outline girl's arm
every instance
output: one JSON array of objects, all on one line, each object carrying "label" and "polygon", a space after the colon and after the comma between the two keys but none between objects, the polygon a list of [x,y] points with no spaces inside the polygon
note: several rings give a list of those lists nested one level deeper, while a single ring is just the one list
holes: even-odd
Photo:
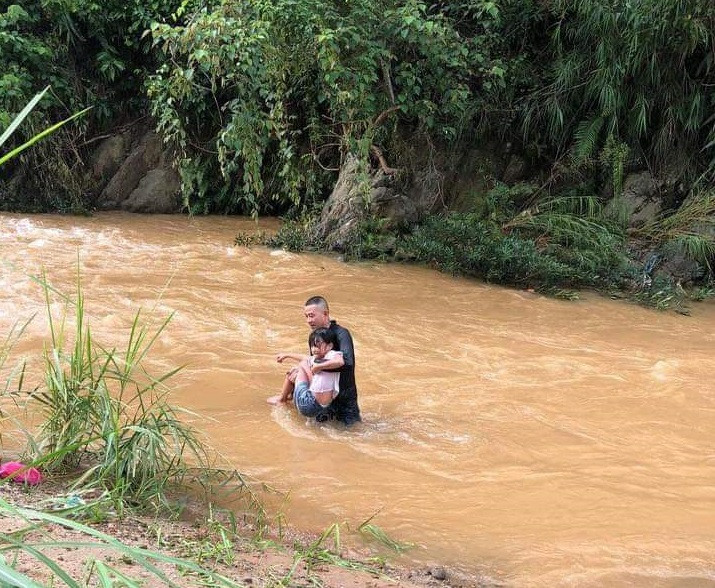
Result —
[{"label": "girl's arm", "polygon": [[281,363],[287,359],[293,360],[299,362],[309,357],[305,355],[296,353],[278,353],[276,357],[276,362]]},{"label": "girl's arm", "polygon": [[341,368],[344,364],[343,354],[338,351],[332,351],[321,363],[313,362],[312,369],[312,373],[314,374],[324,370],[332,370]]}]

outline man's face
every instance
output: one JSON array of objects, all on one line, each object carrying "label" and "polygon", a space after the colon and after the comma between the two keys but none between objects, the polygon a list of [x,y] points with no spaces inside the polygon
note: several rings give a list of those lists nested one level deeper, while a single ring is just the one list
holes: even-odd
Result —
[{"label": "man's face", "polygon": [[311,329],[320,328],[327,328],[330,324],[328,312],[317,305],[304,306],[304,315],[307,323]]}]

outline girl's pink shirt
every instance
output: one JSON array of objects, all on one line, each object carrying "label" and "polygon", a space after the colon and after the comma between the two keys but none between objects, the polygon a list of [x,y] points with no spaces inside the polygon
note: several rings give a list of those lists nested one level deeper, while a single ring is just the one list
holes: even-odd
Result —
[{"label": "girl's pink shirt", "polygon": [[[313,375],[312,381],[310,387],[312,393],[318,392],[333,391],[333,399],[339,392],[339,380],[340,372],[321,371]],[[343,355],[340,351],[331,350],[326,353],[324,359],[329,360]],[[310,357],[311,366],[314,365],[315,357]]]}]

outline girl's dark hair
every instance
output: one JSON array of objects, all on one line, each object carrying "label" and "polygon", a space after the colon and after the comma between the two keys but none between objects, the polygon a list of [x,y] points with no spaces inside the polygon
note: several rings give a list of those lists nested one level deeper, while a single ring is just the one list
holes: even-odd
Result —
[{"label": "girl's dark hair", "polygon": [[337,337],[334,332],[327,328],[317,328],[310,333],[308,342],[311,347],[315,345],[319,342],[323,342],[327,344],[332,344],[334,349],[337,345]]}]

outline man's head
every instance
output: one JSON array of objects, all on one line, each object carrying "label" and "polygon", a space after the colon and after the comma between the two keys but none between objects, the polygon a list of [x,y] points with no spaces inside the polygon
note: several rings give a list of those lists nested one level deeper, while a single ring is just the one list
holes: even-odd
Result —
[{"label": "man's head", "polygon": [[329,310],[327,301],[323,297],[315,296],[308,299],[304,306],[304,315],[307,323],[311,329],[322,328],[327,328],[330,324]]}]

